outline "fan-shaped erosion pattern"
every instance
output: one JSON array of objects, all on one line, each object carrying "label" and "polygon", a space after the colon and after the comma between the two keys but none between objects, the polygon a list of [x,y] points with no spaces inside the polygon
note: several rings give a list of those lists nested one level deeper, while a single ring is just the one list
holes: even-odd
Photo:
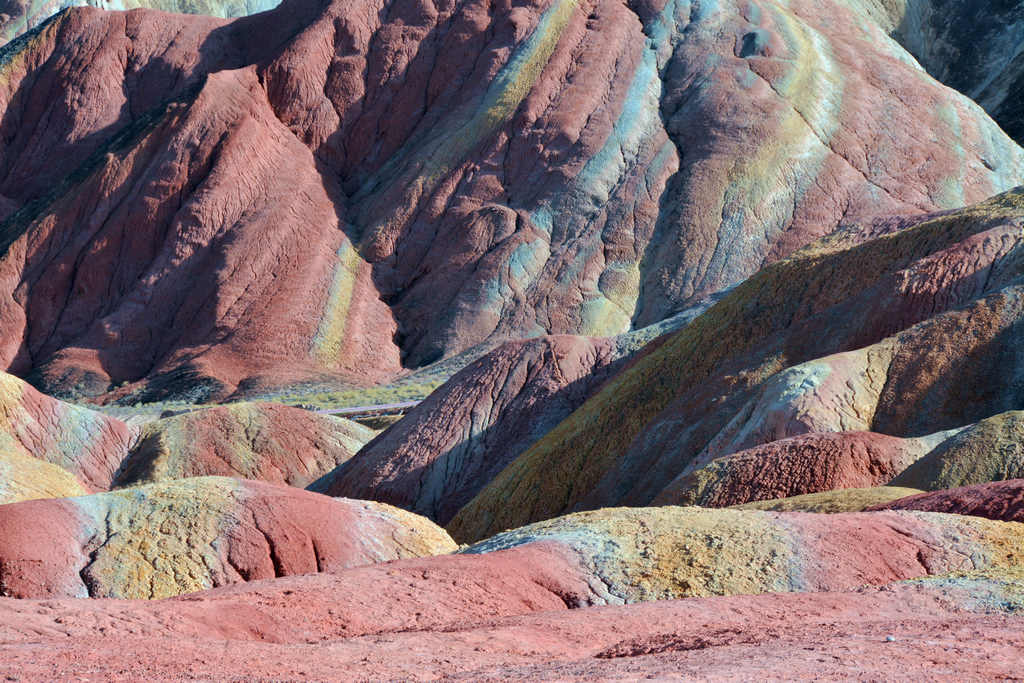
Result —
[{"label": "fan-shaped erosion pattern", "polygon": [[170,397],[215,401],[242,389],[320,379],[371,384],[481,344],[544,334],[612,335],[660,321],[844,225],[871,216],[947,209],[979,200],[1024,181],[1024,154],[973,102],[935,82],[878,29],[839,2],[623,3],[619,0],[518,0],[512,3],[399,0],[291,0],[273,11],[233,20],[136,10],[124,13],[74,7],[5,47],[0,63],[0,320],[7,333],[0,347],[0,366],[35,377],[49,393],[150,401]]}]

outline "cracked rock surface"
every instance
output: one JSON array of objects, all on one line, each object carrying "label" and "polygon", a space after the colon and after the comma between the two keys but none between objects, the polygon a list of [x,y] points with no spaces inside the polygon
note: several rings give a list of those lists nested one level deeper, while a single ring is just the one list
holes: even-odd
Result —
[{"label": "cracked rock surface", "polygon": [[577,552],[597,591],[608,603],[627,603],[697,596],[747,594],[782,591],[812,592],[846,590],[867,584],[878,585],[898,580],[960,572],[1012,569],[1024,559],[1024,525],[959,516],[918,513],[849,513],[829,515],[673,507],[651,508],[615,508],[572,514],[502,533],[469,547],[465,552],[478,554],[542,541],[560,544]]}]

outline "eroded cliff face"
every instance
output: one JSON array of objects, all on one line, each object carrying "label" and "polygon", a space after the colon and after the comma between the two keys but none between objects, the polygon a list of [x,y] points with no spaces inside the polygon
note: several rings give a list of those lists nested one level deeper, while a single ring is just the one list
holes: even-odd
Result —
[{"label": "eroded cliff face", "polygon": [[927,71],[939,81],[969,96],[981,105],[1009,135],[1019,142],[1024,138],[1024,108],[1018,95],[1024,84],[1024,6],[1012,0],[973,2],[969,0],[848,0],[847,4],[881,26],[914,56]]},{"label": "eroded cliff face", "polygon": [[0,47],[17,37],[39,26],[52,16],[69,7],[84,7],[89,6],[107,10],[128,10],[142,8],[178,13],[196,14],[227,18],[244,16],[272,9],[279,4],[279,0],[88,0],[4,0],[0,5]]},{"label": "eroded cliff face", "polygon": [[977,455],[987,444],[1012,442],[1024,384],[1019,344],[1022,314],[1024,188],[966,209],[917,219],[878,221],[837,233],[750,278],[695,320],[610,379],[578,409],[502,471],[454,517],[449,528],[457,539],[480,539],[505,529],[577,509],[686,502],[724,505],[767,497],[809,493],[839,486],[866,487],[888,482],[918,488],[936,488],[1020,476],[1017,448],[1000,447],[984,459]]},{"label": "eroded cliff face", "polygon": [[973,102],[931,80],[880,27],[840,4],[575,2],[320,2],[293,0],[275,11],[227,22],[216,18],[74,8],[5,48],[0,69],[0,234],[0,319],[7,328],[0,363],[53,392],[100,396],[223,398],[242,386],[289,383],[315,377],[371,383],[484,342],[549,333],[609,335],[661,320],[846,223],[881,213],[915,213],[977,201],[1024,180],[1024,155]]}]

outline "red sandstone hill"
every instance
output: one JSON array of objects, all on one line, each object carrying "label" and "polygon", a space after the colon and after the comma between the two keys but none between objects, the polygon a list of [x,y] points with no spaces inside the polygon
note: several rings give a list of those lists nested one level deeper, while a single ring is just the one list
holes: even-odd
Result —
[{"label": "red sandstone hill", "polygon": [[[976,95],[1007,127],[1018,125],[1016,9],[981,15],[959,0],[896,4],[873,0],[672,2],[659,0],[288,0],[277,10],[240,19],[73,8],[0,48],[0,330],[0,425],[0,520],[0,675],[37,679],[198,677],[572,679],[678,675],[755,678],[1017,675],[1024,594],[1020,479],[1021,468],[1024,301],[1024,186],[1024,153],[979,106],[926,73]],[[452,365],[487,350],[382,435],[309,411],[263,403],[215,406],[134,426],[41,394],[14,374],[55,395],[101,401],[220,400],[300,383],[370,386],[441,359]],[[835,515],[712,508],[753,502],[762,508],[834,511]],[[898,500],[894,483],[930,491]]]},{"label": "red sandstone hill", "polygon": [[317,378],[370,382],[486,342],[547,332],[605,336],[656,321],[757,271],[836,227],[874,215],[928,211],[976,201],[1024,180],[1024,154],[975,104],[931,79],[874,25],[838,2],[721,4],[690,12],[658,2],[527,0],[517,3],[290,0],[275,11],[231,21],[140,10],[124,13],[74,8],[6,47],[0,60],[0,268],[0,365],[60,395],[116,396],[221,398],[243,387]]},{"label": "red sandstone hill", "polygon": [[[837,472],[847,468],[848,486],[876,485],[893,476],[895,485],[926,489],[928,477],[956,478],[968,471],[994,478],[1017,467],[1016,422],[1021,370],[1019,353],[1024,191],[1016,190],[962,211],[891,223],[876,223],[830,237],[748,279],[700,316],[608,380],[572,414],[499,473],[453,519],[449,528],[456,540],[476,540],[505,529],[570,511],[608,506],[661,504],[687,500],[681,492],[699,484],[686,477],[737,477],[732,482],[720,481],[725,501],[739,502],[766,497],[756,487],[782,497],[842,485]],[[934,450],[917,462],[894,451],[839,463],[855,454],[813,447],[805,452],[772,442],[808,433],[866,431],[902,438],[929,437]],[[974,463],[971,455],[984,444],[1009,442],[1011,446]],[[740,451],[746,454],[701,471],[712,462]],[[938,433],[974,424],[979,426],[955,435]],[[771,468],[778,466],[785,470],[772,482]],[[985,420],[1003,412],[1007,419]],[[802,478],[795,486],[779,483]],[[897,465],[910,467],[904,477]]]}]

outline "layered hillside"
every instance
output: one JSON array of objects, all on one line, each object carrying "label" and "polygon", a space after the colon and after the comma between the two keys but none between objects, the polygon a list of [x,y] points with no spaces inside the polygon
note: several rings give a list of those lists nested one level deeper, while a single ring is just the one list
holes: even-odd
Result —
[{"label": "layered hillside", "polygon": [[[1020,326],[1024,190],[1018,189],[964,210],[914,219],[874,221],[836,234],[751,277],[698,318],[604,384],[604,388],[490,482],[454,519],[450,528],[457,539],[478,539],[502,530],[576,509],[628,504],[672,503],[695,484],[691,474],[724,456],[806,433],[871,431],[902,438],[930,437],[931,445],[968,439],[970,430],[959,435],[941,434],[1020,406],[1021,390],[1017,332]],[[847,487],[879,484],[898,470],[865,452],[864,467],[874,468],[876,480],[850,479]],[[801,471],[782,468],[766,493],[746,500],[814,492],[777,487]],[[830,476],[824,458],[814,475],[822,486]],[[905,467],[927,451],[918,444],[915,457],[898,456]],[[762,453],[786,453],[781,446],[762,449]],[[999,430],[985,429],[978,434],[996,438]],[[725,504],[741,501],[733,493],[722,499]],[[896,484],[924,488],[902,477]],[[969,450],[948,448],[951,455]]]},{"label": "layered hillside", "polygon": [[134,437],[133,430],[120,421],[87,409],[65,403],[42,394],[25,382],[11,375],[0,373],[0,496],[0,504],[34,498],[84,494],[109,489]]},{"label": "layered hillside", "polygon": [[887,31],[936,79],[967,95],[984,107],[1002,128],[1017,141],[1024,139],[1024,109],[1018,93],[1024,84],[1024,5],[1011,1],[977,2],[970,0],[849,0],[849,6],[860,11]]},{"label": "layered hillside", "polygon": [[164,11],[208,15],[226,18],[243,16],[271,9],[278,4],[278,0],[118,0],[112,2],[107,0],[5,0],[0,6],[0,46],[44,23],[48,18],[69,7],[90,6],[111,10],[128,10],[138,8],[146,8]]},{"label": "layered hillside", "polygon": [[386,505],[329,498],[288,487],[216,477],[203,477],[63,500],[36,500],[0,506],[0,594],[11,597],[110,597],[140,599],[161,598],[238,582],[298,574],[338,571],[344,568],[402,558],[450,552],[456,547],[444,531],[427,520]]},{"label": "layered hillside", "polygon": [[[0,87],[0,595],[0,675],[12,679],[509,679],[1013,677],[1019,675],[1024,598],[1024,156],[1020,101],[1024,15],[1015,3],[944,0],[309,0],[167,4],[123,11],[14,0],[1,6]],[[379,433],[331,412],[384,426]]]},{"label": "layered hillside", "polygon": [[465,368],[392,427],[325,478],[321,486],[330,495],[366,498],[392,503],[445,523],[508,464],[578,407],[611,373],[623,352],[611,339],[555,336],[508,343]]},{"label": "layered hillside", "polygon": [[229,405],[206,408],[154,421],[143,426],[131,449],[121,464],[113,486],[120,487],[167,480],[214,475],[256,480],[305,488],[348,460],[374,436],[373,430],[345,419],[317,414],[301,409],[266,403],[235,403]]},{"label": "layered hillside", "polygon": [[345,419],[269,403],[238,403],[197,409],[131,426],[111,416],[43,395],[18,378],[0,372],[0,504],[40,498],[75,496],[161,481],[216,475],[284,484],[304,489],[346,462],[376,434],[373,430]]},{"label": "layered hillside", "polygon": [[837,228],[872,215],[924,212],[978,201],[1024,180],[1024,154],[972,101],[932,80],[879,28],[838,2],[688,4],[607,0],[530,0],[508,4],[291,0],[274,11],[228,22],[206,17],[74,8],[4,49],[0,65],[0,317],[5,329],[0,364],[56,394],[151,401],[170,396],[199,400],[223,398],[237,391],[312,379],[370,383],[489,341],[547,333],[609,335],[661,320]]}]

